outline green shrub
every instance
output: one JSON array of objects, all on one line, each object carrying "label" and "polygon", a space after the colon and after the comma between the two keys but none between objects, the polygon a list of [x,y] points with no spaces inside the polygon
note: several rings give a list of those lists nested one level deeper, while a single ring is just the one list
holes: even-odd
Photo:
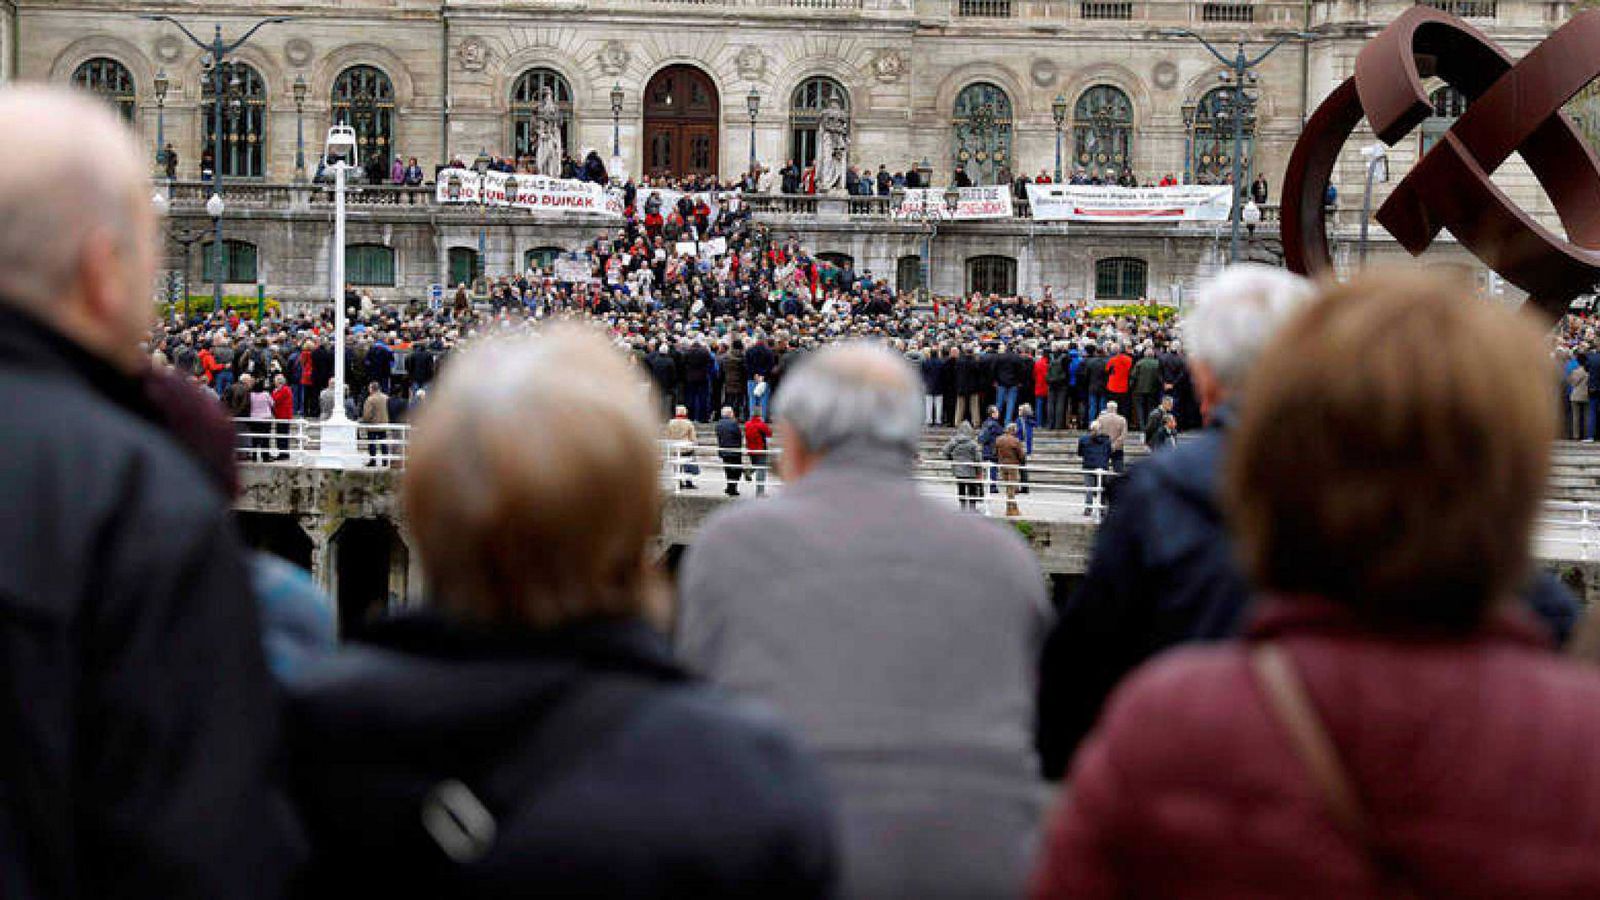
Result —
[{"label": "green shrub", "polygon": [[1120,304],[1100,306],[1090,310],[1089,316],[1097,318],[1136,317],[1153,318],[1163,323],[1176,316],[1177,311],[1174,307],[1156,304]]},{"label": "green shrub", "polygon": [[[268,296],[263,302],[254,296],[223,295],[223,306],[227,311],[237,313],[241,318],[255,320],[259,306],[269,314],[277,314],[281,306],[278,300]],[[213,298],[211,294],[197,295],[191,294],[188,299],[187,309],[191,314],[202,315],[209,313],[213,307]],[[171,316],[173,309],[173,303],[162,303],[159,310],[163,317]]]}]

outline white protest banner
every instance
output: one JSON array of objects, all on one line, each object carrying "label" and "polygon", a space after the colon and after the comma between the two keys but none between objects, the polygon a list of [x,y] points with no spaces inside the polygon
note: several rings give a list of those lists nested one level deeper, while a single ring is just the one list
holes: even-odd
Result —
[{"label": "white protest banner", "polygon": [[701,242],[700,248],[703,255],[707,257],[715,257],[725,255],[727,251],[727,243],[725,238],[720,237]]},{"label": "white protest banner", "polygon": [[675,253],[679,256],[693,256],[697,255],[697,246],[695,242],[691,241],[685,241],[675,243]]},{"label": "white protest banner", "polygon": [[950,219],[952,211],[945,201],[943,190],[934,188],[908,188],[901,194],[899,202],[892,210],[892,218],[897,219]]},{"label": "white protest banner", "polygon": [[577,254],[564,254],[553,260],[552,273],[557,281],[563,282],[583,284],[589,283],[592,279],[592,268],[587,258]]},{"label": "white protest banner", "polygon": [[440,203],[481,203],[485,205],[523,209],[538,215],[557,215],[567,213],[585,213],[614,217],[621,217],[620,202],[612,203],[603,185],[571,179],[559,179],[536,175],[493,172],[478,173],[463,169],[444,169],[437,177],[436,198]]},{"label": "white protest banner", "polygon": [[1195,185],[1145,188],[1127,188],[1108,186],[1028,184],[1028,192],[1033,219],[1044,221],[1155,222],[1168,221],[1223,221],[1229,218],[1231,188],[1225,185]]},{"label": "white protest banner", "polygon": [[960,187],[954,217],[956,219],[1010,218],[1013,214],[1013,207],[1008,186],[1003,185]]},{"label": "white protest banner", "polygon": [[443,203],[477,202],[480,183],[479,174],[471,170],[456,168],[447,168],[439,171],[436,180],[436,202]]}]

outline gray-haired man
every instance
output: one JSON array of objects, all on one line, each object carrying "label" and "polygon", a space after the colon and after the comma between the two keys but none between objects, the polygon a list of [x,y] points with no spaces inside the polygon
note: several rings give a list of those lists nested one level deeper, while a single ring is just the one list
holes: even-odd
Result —
[{"label": "gray-haired man", "polygon": [[1029,741],[1034,725],[1033,676],[1048,612],[1038,565],[1014,533],[925,498],[910,475],[923,417],[920,374],[887,348],[852,343],[815,353],[784,380],[775,404],[788,486],[775,500],[726,508],[705,525],[685,559],[680,586],[680,653],[711,679],[769,701],[798,729],[825,766],[839,806],[846,897],[1017,896],[1023,887],[1039,813],[1039,782]]}]

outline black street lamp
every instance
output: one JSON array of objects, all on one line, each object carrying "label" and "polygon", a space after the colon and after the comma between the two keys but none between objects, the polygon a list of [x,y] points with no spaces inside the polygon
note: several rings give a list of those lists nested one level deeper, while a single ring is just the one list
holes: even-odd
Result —
[{"label": "black street lamp", "polygon": [[613,158],[620,158],[620,115],[623,107],[624,93],[619,83],[615,83],[610,93],[611,110],[613,117]]},{"label": "black street lamp", "polygon": [[478,278],[482,284],[484,293],[487,293],[486,267],[487,194],[484,176],[493,162],[485,148],[481,148],[480,153],[475,160],[472,167],[479,174],[478,193],[480,208],[480,231],[478,245]]},{"label": "black street lamp", "polygon": [[292,87],[293,96],[296,108],[297,120],[295,171],[296,182],[304,182],[306,177],[303,126],[303,113],[305,100],[308,92],[308,86],[303,75],[297,75]]},{"label": "black street lamp", "polygon": [[1198,33],[1187,29],[1159,29],[1153,34],[1165,37],[1189,37],[1199,42],[1228,69],[1221,79],[1232,87],[1230,110],[1232,129],[1232,191],[1230,221],[1230,263],[1240,260],[1240,237],[1242,209],[1240,198],[1244,187],[1241,183],[1244,129],[1247,119],[1253,122],[1250,107],[1255,101],[1245,93],[1247,85],[1252,85],[1257,81],[1253,71],[1281,46],[1291,40],[1314,38],[1313,33],[1291,32],[1281,36],[1265,50],[1253,57],[1247,55],[1245,40],[1239,40],[1234,56],[1229,57]]},{"label": "black street lamp", "polygon": [[163,68],[156,73],[153,82],[153,86],[158,108],[156,166],[157,164],[158,175],[163,174],[167,157],[164,136],[164,101],[169,88],[169,80]]},{"label": "black street lamp", "polygon": [[1055,154],[1054,181],[1059,184],[1063,181],[1062,150],[1062,132],[1067,110],[1067,101],[1063,95],[1057,94],[1052,103],[1052,113],[1055,131]]},{"label": "black street lamp", "polygon": [[760,107],[760,94],[753,84],[746,97],[747,107],[750,122],[749,139],[749,170],[754,171],[756,164],[755,127]]},{"label": "black street lamp", "polygon": [[[212,69],[214,106],[213,111],[214,134],[212,179],[214,204],[208,201],[208,210],[214,208],[213,257],[214,261],[213,284],[213,312],[220,312],[222,307],[222,255],[223,251],[222,224],[223,137],[224,69],[233,69],[227,63],[226,56],[244,45],[264,25],[291,22],[292,17],[272,17],[258,22],[244,33],[242,37],[230,43],[223,40],[221,25],[216,25],[211,43],[204,42],[174,17],[163,15],[141,15],[140,19],[169,22],[177,27],[196,47],[208,53]],[[237,74],[233,72],[229,85],[233,90],[234,95],[230,110],[235,122],[242,105],[238,95],[243,88]]]}]

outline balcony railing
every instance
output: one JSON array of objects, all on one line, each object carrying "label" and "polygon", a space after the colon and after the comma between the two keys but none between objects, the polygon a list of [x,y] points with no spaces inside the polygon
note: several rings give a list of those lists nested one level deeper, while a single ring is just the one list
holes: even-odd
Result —
[{"label": "balcony railing", "polygon": [[1201,5],[1201,18],[1204,23],[1253,23],[1255,13],[1255,6],[1250,3],[1207,2]]},{"label": "balcony railing", "polygon": [[1493,19],[1497,17],[1497,5],[1496,0],[1423,0],[1419,5],[1425,5],[1461,18]]},{"label": "balcony railing", "polygon": [[956,0],[955,12],[957,16],[967,18],[1010,18],[1013,14],[1013,5],[1011,0]]},{"label": "balcony railing", "polygon": [[[890,222],[900,198],[893,196],[826,196],[799,194],[745,194],[744,199],[758,219],[829,220],[842,215],[845,220],[856,222]],[[306,184],[224,183],[223,195],[229,212],[281,211],[327,215],[334,201],[330,190],[321,185]],[[354,211],[370,213],[383,210],[432,209],[462,217],[475,217],[484,212],[474,204],[436,204],[434,187],[427,185],[415,187],[382,185],[348,187],[346,205]],[[170,185],[169,201],[173,214],[203,217],[206,198],[210,197],[211,185],[204,182],[175,182]],[[559,220],[534,218],[516,210],[489,207],[496,222],[519,221],[529,224],[560,224]],[[1027,200],[1013,197],[1013,220],[995,219],[991,223],[1029,219],[1031,212]],[[1276,204],[1262,206],[1262,227],[1276,230],[1279,209]],[[980,220],[956,221],[963,225],[977,224]]]}]

